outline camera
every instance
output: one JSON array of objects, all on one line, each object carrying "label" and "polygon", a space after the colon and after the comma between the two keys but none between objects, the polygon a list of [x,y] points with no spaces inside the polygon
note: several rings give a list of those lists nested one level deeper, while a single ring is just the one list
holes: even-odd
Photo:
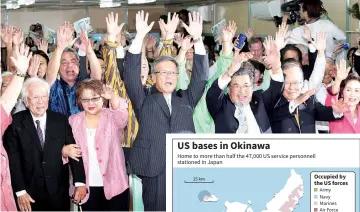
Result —
[{"label": "camera", "polygon": [[[287,21],[287,24],[290,25],[296,23],[297,21],[299,25],[303,25],[305,24],[305,20],[301,18],[300,13],[301,4],[303,3],[303,0],[292,0],[294,1],[287,2],[281,5],[281,10],[284,12],[289,13],[289,17]],[[276,26],[277,27],[281,25],[282,23],[282,17],[275,16],[274,19]]]},{"label": "camera", "polygon": [[38,23],[36,24],[32,24],[30,27],[30,31],[37,32],[42,31],[42,25]]}]

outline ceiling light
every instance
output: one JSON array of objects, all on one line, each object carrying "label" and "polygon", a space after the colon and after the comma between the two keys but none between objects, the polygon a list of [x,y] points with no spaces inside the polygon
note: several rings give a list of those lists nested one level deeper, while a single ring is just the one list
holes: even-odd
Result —
[{"label": "ceiling light", "polygon": [[16,2],[8,1],[6,4],[6,9],[16,9],[20,8],[20,5]]},{"label": "ceiling light", "polygon": [[128,0],[128,4],[144,4],[149,3],[156,2],[156,0]]},{"label": "ceiling light", "polygon": [[18,5],[26,5],[27,6],[35,3],[35,0],[18,0]]},{"label": "ceiling light", "polygon": [[120,2],[116,3],[110,2],[106,2],[108,3],[100,3],[100,8],[105,8],[120,7],[121,5],[121,3]]}]

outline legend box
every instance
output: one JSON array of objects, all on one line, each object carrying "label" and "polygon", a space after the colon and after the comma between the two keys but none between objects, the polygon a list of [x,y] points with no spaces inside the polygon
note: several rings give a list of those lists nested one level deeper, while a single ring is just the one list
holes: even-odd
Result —
[{"label": "legend box", "polygon": [[355,212],[356,202],[356,183],[355,181],[356,177],[354,172],[312,172],[311,175],[311,211],[318,212]]}]

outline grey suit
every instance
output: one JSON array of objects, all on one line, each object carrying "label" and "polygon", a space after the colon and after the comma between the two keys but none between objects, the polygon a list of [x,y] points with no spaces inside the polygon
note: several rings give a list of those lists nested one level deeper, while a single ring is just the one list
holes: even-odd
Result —
[{"label": "grey suit", "polygon": [[140,77],[141,71],[141,54],[132,54],[128,52],[125,59],[124,83],[129,97],[132,103],[139,125],[139,130],[130,153],[130,157],[128,163],[128,169],[129,173],[138,175],[142,179],[143,185],[143,198],[146,211],[153,210],[162,211],[166,211],[165,187],[166,183],[165,179],[166,153],[166,133],[195,132],[192,115],[195,107],[202,96],[206,84],[208,69],[208,60],[206,55],[194,55],[193,72],[189,86],[187,90],[173,91],[171,99],[171,115],[165,99],[162,93],[158,92],[155,86],[145,91],[142,85]]}]

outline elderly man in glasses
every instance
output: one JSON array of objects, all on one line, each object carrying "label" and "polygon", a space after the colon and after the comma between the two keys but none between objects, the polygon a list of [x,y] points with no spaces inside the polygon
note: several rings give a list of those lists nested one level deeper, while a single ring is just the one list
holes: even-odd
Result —
[{"label": "elderly man in glasses", "polygon": [[[22,92],[23,101],[28,109],[24,111],[19,112],[13,116],[13,122],[7,129],[4,136],[4,146],[8,154],[12,186],[15,193],[16,193],[18,206],[21,211],[70,211],[69,196],[69,166],[62,164],[66,162],[63,158],[62,150],[65,145],[75,144],[71,128],[68,122],[67,117],[59,113],[53,112],[48,110],[49,96],[49,86],[47,82],[42,79],[35,77],[25,81]],[[74,179],[76,189],[74,198],[78,203],[86,196],[87,190],[85,184],[85,176],[83,163],[81,158],[76,161],[70,158],[69,163]]]},{"label": "elderly man in glasses", "polygon": [[[291,58],[282,62],[282,69],[285,75],[284,81],[284,85],[282,89],[282,94],[273,108],[268,108],[268,114],[271,121],[271,126],[274,133],[315,133],[315,121],[333,121],[342,118],[347,109],[347,104],[340,100],[331,107],[325,107],[313,96],[317,89],[312,89],[305,92],[301,91],[304,85],[304,77],[300,62]],[[291,114],[283,114],[284,108],[289,108]]]},{"label": "elderly man in glasses", "polygon": [[[195,132],[193,120],[192,116],[194,108],[200,99],[204,90],[207,78],[208,68],[208,61],[203,43],[201,38],[202,30],[202,19],[199,14],[189,15],[190,25],[183,25],[195,41],[194,47],[195,51],[193,67],[193,72],[190,83],[187,90],[175,90],[178,77],[178,64],[172,57],[160,57],[153,62],[153,69],[155,84],[150,90],[144,90],[140,77],[141,69],[141,46],[146,35],[151,29],[153,24],[147,25],[148,15],[141,11],[136,16],[136,24],[137,34],[126,56],[125,60],[124,83],[139,122],[139,130],[130,153],[128,171],[132,174],[136,174],[142,179],[143,189],[143,199],[145,211],[166,211],[166,133]],[[167,34],[167,39],[173,39],[174,35]],[[179,21],[177,15],[172,19]]]}]

